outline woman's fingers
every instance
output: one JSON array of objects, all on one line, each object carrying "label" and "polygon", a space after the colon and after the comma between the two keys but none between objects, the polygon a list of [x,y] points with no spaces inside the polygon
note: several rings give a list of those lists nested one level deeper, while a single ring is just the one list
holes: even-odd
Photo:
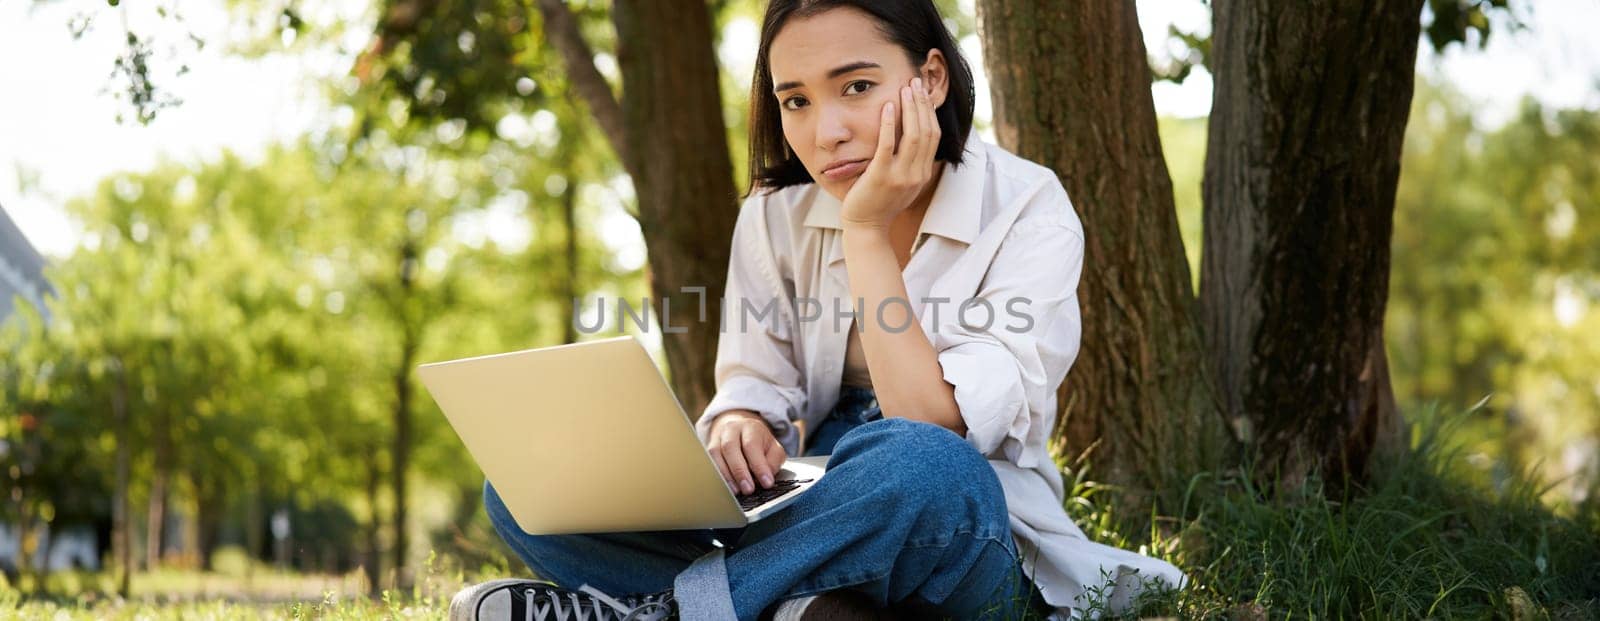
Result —
[{"label": "woman's fingers", "polygon": [[736,490],[742,494],[752,493],[754,489],[749,468],[744,455],[744,448],[739,439],[737,428],[729,431],[734,435],[725,439],[722,445],[722,456],[728,467],[731,479],[735,484]]},{"label": "woman's fingers", "polygon": [[780,443],[774,438],[770,443],[767,450],[767,461],[775,475],[782,467],[787,460],[787,456],[786,452]]},{"label": "woman's fingers", "polygon": [[895,102],[886,102],[881,115],[880,134],[876,150],[874,161],[870,166],[885,167],[892,163],[896,139],[897,115]]},{"label": "woman's fingers", "polygon": [[736,484],[723,457],[720,448],[708,451],[718,469],[721,476],[728,485],[730,489],[736,489]]},{"label": "woman's fingers", "polygon": [[772,487],[774,470],[770,465],[767,454],[767,445],[771,440],[770,434],[763,434],[755,426],[745,425],[741,443],[744,450],[744,455],[754,481],[758,482],[761,488]]},{"label": "woman's fingers", "polygon": [[922,130],[918,106],[913,88],[909,85],[901,89],[901,103],[903,110],[902,121],[904,128],[896,154],[896,161],[902,172],[906,172],[907,166],[914,159],[921,143]]},{"label": "woman's fingers", "polygon": [[921,114],[921,126],[923,130],[924,138],[921,156],[921,167],[925,170],[931,169],[936,154],[940,136],[940,129],[931,99],[931,94],[922,80],[917,78],[917,94],[919,101],[918,109]]}]

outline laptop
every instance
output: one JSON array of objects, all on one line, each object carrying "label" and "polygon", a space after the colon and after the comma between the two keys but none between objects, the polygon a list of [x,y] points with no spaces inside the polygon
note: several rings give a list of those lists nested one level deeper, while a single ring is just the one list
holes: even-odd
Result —
[{"label": "laptop", "polygon": [[417,374],[520,527],[531,535],[720,528],[736,528],[777,513],[822,478],[826,457],[790,459],[781,469],[772,488],[742,498],[726,484],[658,367],[637,337],[626,335],[591,341],[419,365]]}]

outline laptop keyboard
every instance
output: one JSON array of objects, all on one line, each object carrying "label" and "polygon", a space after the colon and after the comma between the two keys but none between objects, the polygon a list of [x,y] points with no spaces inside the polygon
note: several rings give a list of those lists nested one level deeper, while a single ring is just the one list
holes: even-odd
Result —
[{"label": "laptop keyboard", "polygon": [[748,511],[789,492],[797,488],[800,484],[813,481],[813,479],[788,479],[775,481],[771,488],[763,489],[758,489],[753,493],[746,495],[741,494],[736,496],[742,510]]}]

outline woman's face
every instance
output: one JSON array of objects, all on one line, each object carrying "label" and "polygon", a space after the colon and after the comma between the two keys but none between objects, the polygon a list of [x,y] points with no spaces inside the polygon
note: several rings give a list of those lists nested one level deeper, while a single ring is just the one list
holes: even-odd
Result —
[{"label": "woman's face", "polygon": [[[884,103],[899,101],[899,88],[909,85],[920,69],[925,86],[932,91],[931,101],[936,109],[945,99],[948,83],[945,59],[937,49],[931,50],[921,67],[913,67],[904,49],[884,38],[874,17],[858,9],[842,6],[811,17],[791,19],[775,36],[769,50],[769,65],[785,138],[813,179],[827,192],[842,201],[876,151]],[[896,103],[896,118],[904,114]]]}]

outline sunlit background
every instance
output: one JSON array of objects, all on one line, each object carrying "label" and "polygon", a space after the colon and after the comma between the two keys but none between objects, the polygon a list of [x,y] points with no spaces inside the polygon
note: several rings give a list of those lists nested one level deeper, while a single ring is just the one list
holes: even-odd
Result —
[{"label": "sunlit background", "polygon": [[[1545,501],[1555,508],[1582,501],[1600,478],[1600,37],[1600,1],[1557,0],[1523,3],[1513,17],[1499,12],[1486,46],[1473,39],[1440,53],[1422,44],[1398,198],[1387,336],[1396,395],[1408,416],[1457,415],[1465,421],[1457,437],[1490,483],[1530,468],[1551,486]],[[315,185],[320,154],[339,152],[338,139],[357,120],[351,67],[372,38],[373,6],[362,2],[315,2],[303,7],[311,38],[280,27],[276,5],[265,3],[185,3],[178,22],[142,1],[111,11],[74,2],[0,1],[0,206],[48,262],[58,266],[80,252],[99,250],[120,233],[84,224],[82,215],[106,217],[157,190],[187,201],[233,170],[259,165],[280,179]],[[563,193],[572,180],[558,171],[516,176],[504,171],[555,153],[564,143],[559,119],[547,110],[520,110],[495,126],[501,143],[480,157],[407,159],[399,166],[430,180],[433,203],[477,199],[483,209],[435,211],[437,219],[403,224],[439,237],[422,262],[430,273],[483,269],[499,278],[523,268],[483,267],[500,257],[536,270],[545,236],[531,203]],[[418,423],[418,470],[448,474],[417,476],[413,558],[421,565],[431,545],[454,545],[476,561],[489,562],[493,554],[475,549],[485,534],[454,532],[477,476],[424,395]],[[584,174],[575,196],[580,227],[596,245],[587,293],[642,295],[645,242],[629,209],[632,189],[618,168],[596,165],[603,175]],[[1191,266],[1199,265],[1200,189],[1212,79],[1200,67],[1181,83],[1157,82],[1152,86]],[[327,253],[305,257],[301,271],[271,275],[300,308],[326,315],[325,331],[343,330],[339,318],[366,311],[367,303],[345,297],[360,250],[316,244]],[[560,317],[560,307],[521,308],[516,297],[538,289],[494,283],[477,303],[506,305],[529,320],[490,330],[463,316],[446,320],[451,345],[424,348],[422,356],[523,348],[555,338],[560,330],[531,316]],[[386,497],[374,489],[380,470],[339,472],[327,498],[313,494],[292,510],[296,520],[352,537]],[[110,73],[131,29],[159,42],[151,61],[173,104],[147,125],[137,123]],[[753,2],[722,24],[718,45],[729,124],[740,124],[758,32]],[[1210,10],[1198,0],[1142,0],[1137,4],[1145,42],[1156,62],[1182,52],[1168,30],[1205,33]],[[962,1],[962,45],[979,77],[977,129],[992,141],[989,104],[971,0]],[[301,383],[265,389],[315,394],[384,378],[332,366],[309,371]],[[382,195],[387,167],[354,172],[350,200]],[[178,231],[190,245],[272,243],[226,238],[222,227]],[[303,463],[282,464],[295,481],[315,481],[322,457],[307,453]],[[225,509],[288,516],[270,500],[307,491],[272,490],[261,504]],[[262,200],[291,200],[295,184],[262,181]],[[428,138],[443,150],[456,149],[463,140],[446,124]],[[340,412],[293,412],[294,429],[317,429],[317,416],[346,416]],[[328,400],[361,411],[381,411],[373,396]],[[242,330],[252,322],[221,316],[203,330]],[[204,294],[172,282],[174,299],[199,300]],[[596,66],[616,81],[616,60],[602,54]],[[362,225],[327,216],[332,230],[359,231]],[[240,544],[257,535],[232,531],[222,538]],[[152,228],[120,232],[142,244]],[[8,552],[8,531],[0,525],[0,558]],[[659,332],[641,334],[659,354]],[[328,343],[360,342],[362,334],[333,338]],[[138,276],[132,265],[114,278]]]}]

